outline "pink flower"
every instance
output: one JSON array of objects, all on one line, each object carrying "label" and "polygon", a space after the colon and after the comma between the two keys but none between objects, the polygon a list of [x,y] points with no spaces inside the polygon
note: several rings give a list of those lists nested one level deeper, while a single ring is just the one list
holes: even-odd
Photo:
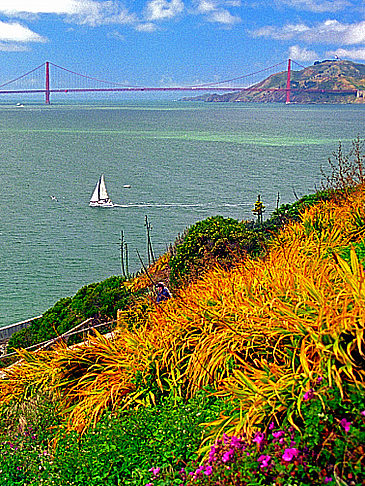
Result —
[{"label": "pink flower", "polygon": [[340,424],[344,429],[346,433],[348,433],[350,429],[351,423],[352,422],[347,421],[346,418],[343,418],[340,422]]},{"label": "pink flower", "polygon": [[213,470],[212,466],[206,466],[205,471],[204,469],[204,474],[208,476],[208,475],[212,474]]},{"label": "pink flower", "polygon": [[157,468],[153,468],[149,469],[149,472],[152,472],[156,477],[159,474],[160,470],[160,469],[158,466]]},{"label": "pink flower", "polygon": [[303,398],[306,402],[307,401],[311,400],[314,396],[313,389],[312,389],[308,390],[308,391],[304,393]]},{"label": "pink flower", "polygon": [[253,442],[257,442],[258,446],[259,445],[263,442],[265,438],[265,434],[260,432],[257,432],[255,435],[254,439],[253,437]]},{"label": "pink flower", "polygon": [[268,428],[270,429],[268,430],[272,430],[276,427],[275,426],[274,422],[272,422],[270,423]]},{"label": "pink flower", "polygon": [[242,440],[239,438],[235,436],[232,436],[231,441],[231,446],[237,448],[243,447],[242,446]]},{"label": "pink flower", "polygon": [[215,446],[213,445],[211,448],[210,452],[209,453],[209,461],[212,462],[216,461],[217,460],[215,456],[216,450]]},{"label": "pink flower", "polygon": [[325,477],[324,479],[324,483],[326,484],[334,480],[333,479],[332,477]]},{"label": "pink flower", "polygon": [[259,463],[260,461],[261,463],[260,467],[262,468],[270,466],[269,465],[269,463],[271,459],[271,456],[269,455],[262,455],[257,459]]},{"label": "pink flower", "polygon": [[363,410],[360,414],[364,416],[365,416],[365,410]]},{"label": "pink flower", "polygon": [[222,462],[224,463],[228,462],[232,460],[234,456],[234,450],[232,449],[230,449],[224,453],[222,457]]},{"label": "pink flower", "polygon": [[290,462],[295,456],[296,458],[299,453],[298,449],[294,448],[288,448],[286,449],[285,450],[283,456],[282,454],[282,459],[285,461]]},{"label": "pink flower", "polygon": [[272,434],[275,439],[281,439],[279,438],[284,437],[285,433],[284,431],[280,430],[281,431],[273,432]]},{"label": "pink flower", "polygon": [[317,377],[317,384],[319,384],[323,381],[323,377],[322,376],[318,376],[320,377]]}]

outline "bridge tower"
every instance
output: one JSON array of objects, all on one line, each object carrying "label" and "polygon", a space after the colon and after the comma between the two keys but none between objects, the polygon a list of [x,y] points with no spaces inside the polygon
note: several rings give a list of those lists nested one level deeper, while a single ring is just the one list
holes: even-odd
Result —
[{"label": "bridge tower", "polygon": [[286,95],[286,104],[290,104],[291,84],[291,60],[289,57],[288,62],[287,76]]},{"label": "bridge tower", "polygon": [[45,83],[45,102],[46,104],[50,104],[50,82],[49,67],[49,63],[47,60],[45,63],[46,72]]}]

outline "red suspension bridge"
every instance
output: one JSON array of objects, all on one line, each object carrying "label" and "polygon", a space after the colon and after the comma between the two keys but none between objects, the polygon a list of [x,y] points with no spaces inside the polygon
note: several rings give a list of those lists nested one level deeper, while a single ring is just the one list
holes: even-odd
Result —
[{"label": "red suspension bridge", "polygon": [[[253,78],[268,75],[269,71],[276,70],[287,61],[284,61],[258,71],[218,82],[183,86],[159,87],[135,86],[122,84],[100,79],[75,72],[47,61],[39,66],[15,78],[0,85],[0,94],[44,94],[46,104],[50,104],[50,93],[80,93],[87,92],[91,93],[106,92],[129,92],[144,91],[148,92],[169,91],[218,91],[265,92],[284,92],[286,103],[290,103],[291,93],[297,91],[317,93],[324,93],[357,95],[356,90],[346,90],[300,89],[291,87],[291,70],[293,61],[289,58],[286,69],[286,87],[260,87],[259,83],[253,84]],[[305,67],[295,63],[301,68]]]}]

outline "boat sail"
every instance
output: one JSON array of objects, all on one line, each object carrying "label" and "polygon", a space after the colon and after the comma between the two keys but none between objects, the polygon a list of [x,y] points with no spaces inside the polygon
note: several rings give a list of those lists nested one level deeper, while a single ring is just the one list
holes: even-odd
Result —
[{"label": "boat sail", "polygon": [[103,174],[102,174],[99,179],[96,185],[91,198],[90,201],[89,206],[96,207],[113,207],[114,205],[108,195]]}]

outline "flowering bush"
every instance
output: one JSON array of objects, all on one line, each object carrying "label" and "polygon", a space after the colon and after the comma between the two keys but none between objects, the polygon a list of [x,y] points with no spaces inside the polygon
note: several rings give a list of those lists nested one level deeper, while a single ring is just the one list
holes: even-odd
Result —
[{"label": "flowering bush", "polygon": [[[208,455],[199,463],[193,463],[179,471],[181,481],[179,486],[243,486],[256,485],[323,484],[361,486],[365,486],[365,405],[362,392],[347,385],[345,391],[347,399],[342,398],[339,390],[326,385],[320,376],[315,386],[303,394],[302,418],[297,417],[299,431],[290,425],[279,427],[271,422],[264,431],[258,431],[250,442],[243,436],[229,436],[225,434],[211,446]],[[162,486],[166,478],[160,471],[150,479],[149,486]]]}]

